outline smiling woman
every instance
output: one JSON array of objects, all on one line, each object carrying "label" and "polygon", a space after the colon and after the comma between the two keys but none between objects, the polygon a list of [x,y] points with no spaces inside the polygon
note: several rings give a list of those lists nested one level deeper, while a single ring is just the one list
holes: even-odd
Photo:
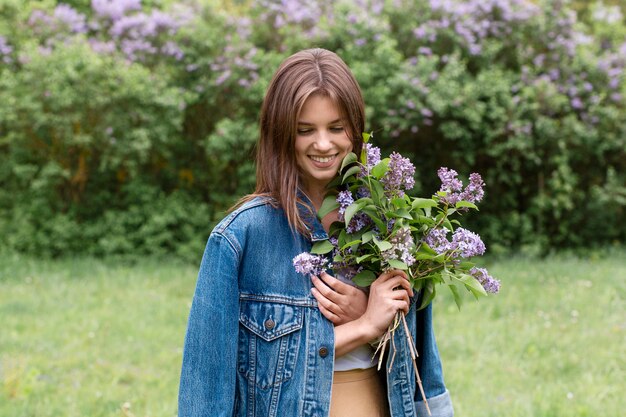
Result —
[{"label": "smiling woman", "polygon": [[343,158],[353,149],[352,143],[344,127],[344,121],[336,104],[330,97],[319,94],[314,94],[307,99],[302,108],[298,122],[297,133],[295,143],[295,149],[298,167],[300,171],[301,188],[312,201],[316,209],[320,207],[323,200],[327,184],[334,178],[338,171]]},{"label": "smiling woman", "polygon": [[417,332],[425,347],[421,352],[420,375],[427,375],[426,394],[434,417],[452,416],[450,400],[443,382],[439,357],[433,337],[430,309],[417,313],[410,285],[403,271],[386,271],[374,282],[368,295],[349,281],[334,278],[324,272],[312,279],[294,270],[290,261],[298,254],[310,251],[314,242],[328,239],[329,224],[339,219],[337,209],[320,220],[317,215],[329,183],[336,176],[344,157],[350,152],[360,153],[363,147],[362,133],[365,125],[364,104],[359,86],[346,64],[334,53],[319,48],[299,52],[285,60],[274,75],[264,99],[260,121],[260,136],[257,147],[257,185],[254,193],[243,198],[230,214],[217,225],[210,235],[201,265],[188,324],[182,367],[179,397],[179,416],[257,416],[412,417],[425,413],[422,399],[408,378],[400,373],[377,372],[371,359],[370,341],[384,333],[399,310],[414,315]]}]

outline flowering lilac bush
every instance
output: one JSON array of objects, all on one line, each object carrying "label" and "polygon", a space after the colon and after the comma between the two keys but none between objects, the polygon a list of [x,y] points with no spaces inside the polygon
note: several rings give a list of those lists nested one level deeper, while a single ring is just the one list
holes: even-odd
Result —
[{"label": "flowering lilac bush", "polygon": [[[423,291],[421,309],[429,304],[436,293],[436,283],[449,285],[459,308],[461,304],[460,289],[466,288],[476,296],[498,292],[500,283],[483,268],[476,268],[471,258],[485,254],[485,245],[478,235],[460,226],[460,222],[449,217],[470,208],[476,209],[475,202],[482,200],[484,184],[478,173],[472,174],[470,182],[465,190],[455,171],[445,168],[439,170],[442,182],[440,190],[429,199],[410,197],[407,193],[414,187],[413,176],[416,168],[398,153],[393,152],[389,158],[380,159],[380,149],[368,142],[370,136],[365,134],[366,145],[360,159],[353,153],[345,157],[338,179],[334,183],[318,214],[321,219],[331,210],[338,209],[339,221],[331,225],[329,240],[316,243],[310,253],[303,253],[294,258],[295,271],[307,274],[320,273],[324,268],[332,267],[334,272],[352,280],[359,285],[368,286],[383,270],[398,269],[406,271],[414,288]],[[324,253],[332,259],[332,264],[328,265]],[[356,218],[361,219],[358,228],[353,223]],[[451,241],[446,237],[452,232]]]},{"label": "flowering lilac bush", "polygon": [[[519,248],[537,253],[557,246],[584,246],[626,240],[626,145],[626,78],[625,7],[614,2],[495,0],[328,0],[309,2],[303,0],[232,2],[221,8],[198,0],[173,1],[109,0],[28,2],[4,1],[0,15],[0,126],[2,181],[0,196],[0,234],[11,235],[19,222],[26,242],[43,216],[24,187],[40,174],[49,207],[64,218],[45,235],[62,246],[86,251],[90,244],[72,246],[78,225],[98,225],[88,241],[97,242],[108,234],[109,248],[148,247],[140,224],[130,213],[120,227],[104,227],[105,202],[114,201],[122,214],[149,188],[156,195],[182,194],[208,211],[210,221],[217,220],[236,198],[254,188],[253,150],[256,137],[258,112],[272,70],[290,53],[315,44],[335,51],[348,63],[362,87],[369,127],[384,132],[378,144],[388,155],[392,149],[415,165],[414,187],[400,192],[411,196],[429,190],[448,190],[447,202],[480,200],[482,185],[473,179],[461,190],[453,182],[444,187],[438,168],[452,165],[463,175],[479,171],[490,189],[480,216],[460,207],[467,228],[479,231],[492,252]],[[347,225],[353,233],[372,227],[369,216],[357,212]],[[185,230],[186,236],[202,235],[204,227],[190,228],[182,221],[168,229]],[[88,71],[83,62],[101,62],[100,72]],[[389,176],[387,188],[411,179]],[[10,247],[35,250],[33,245],[10,243]],[[370,166],[360,167],[366,173],[378,164],[374,155]],[[365,197],[366,188],[353,194],[354,200]],[[41,234],[39,248],[50,243]],[[79,84],[74,95],[65,87]],[[39,72],[48,64],[55,72]],[[171,123],[162,119],[164,107]],[[142,102],[146,113],[135,107]],[[118,74],[117,82],[106,74]],[[401,259],[402,250],[392,252]]]}]

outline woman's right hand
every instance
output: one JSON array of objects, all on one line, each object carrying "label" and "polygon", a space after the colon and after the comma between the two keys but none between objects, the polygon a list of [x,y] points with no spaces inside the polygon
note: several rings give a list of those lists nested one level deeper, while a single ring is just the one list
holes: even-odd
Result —
[{"label": "woman's right hand", "polygon": [[370,327],[372,332],[378,337],[382,335],[388,328],[398,311],[403,311],[405,315],[409,312],[410,298],[414,295],[413,290],[405,272],[400,270],[392,270],[382,274],[371,284],[367,308],[361,319],[366,326]]}]

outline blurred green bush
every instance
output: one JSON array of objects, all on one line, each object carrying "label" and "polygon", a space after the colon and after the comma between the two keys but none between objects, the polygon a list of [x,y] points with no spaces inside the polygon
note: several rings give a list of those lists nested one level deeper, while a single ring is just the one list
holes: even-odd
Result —
[{"label": "blurred green bush", "polygon": [[556,247],[582,247],[626,240],[626,118],[625,104],[626,28],[621,10],[611,3],[571,4],[562,0],[531,2],[524,0],[429,0],[278,1],[262,0],[244,2],[104,0],[60,2],[7,0],[0,5],[0,234],[5,248],[50,256],[80,253],[129,256],[171,254],[196,261],[212,226],[236,199],[254,187],[253,157],[259,107],[272,72],[286,55],[315,45],[336,51],[352,68],[366,98],[369,129],[375,132],[375,142],[388,152],[394,149],[412,158],[417,168],[417,193],[430,194],[439,188],[436,169],[444,165],[462,173],[480,172],[488,186],[480,213],[467,220],[495,252],[515,249],[542,251]]}]

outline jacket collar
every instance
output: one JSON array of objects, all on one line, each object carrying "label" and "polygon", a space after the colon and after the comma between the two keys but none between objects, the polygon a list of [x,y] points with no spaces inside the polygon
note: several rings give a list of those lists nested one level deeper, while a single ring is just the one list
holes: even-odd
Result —
[{"label": "jacket collar", "polygon": [[327,240],[329,237],[327,233],[324,229],[321,221],[317,218],[316,211],[311,201],[305,193],[298,188],[297,195],[299,199],[297,205],[301,219],[305,222],[305,226],[309,232],[310,236],[310,240],[314,242],[318,241]]}]

